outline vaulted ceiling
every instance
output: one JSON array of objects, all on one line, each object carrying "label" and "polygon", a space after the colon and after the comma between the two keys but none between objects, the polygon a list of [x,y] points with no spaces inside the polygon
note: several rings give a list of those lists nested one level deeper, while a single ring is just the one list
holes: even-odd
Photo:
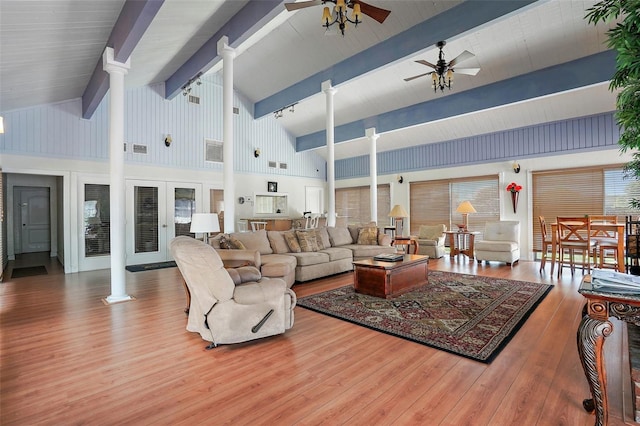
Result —
[{"label": "vaulted ceiling", "polygon": [[[370,4],[392,11],[382,25],[366,16],[358,27],[349,26],[344,37],[321,26],[322,7],[318,5],[287,13],[281,0],[244,1],[186,0],[44,0],[40,1],[0,0],[0,112],[83,97],[83,113],[88,119],[108,89],[108,80],[101,68],[101,57],[106,46],[114,47],[116,53],[130,58],[131,68],[124,81],[130,88],[164,81],[167,98],[179,97],[182,87],[197,74],[219,72],[222,64],[215,45],[222,36],[228,36],[230,45],[238,51],[234,65],[234,89],[255,104],[255,119],[273,119],[273,111],[295,104],[294,113],[286,109],[279,121],[297,140],[297,150],[314,149],[324,155],[325,98],[320,83],[330,79],[335,88],[336,159],[369,153],[363,130],[374,126],[379,134],[378,150],[388,150],[607,112],[615,110],[615,95],[608,91],[608,80],[614,71],[615,55],[606,49],[606,25],[591,26],[584,20],[585,10],[596,2],[573,0],[477,0],[465,1],[369,0]],[[429,76],[406,82],[405,78],[430,71],[415,60],[422,59],[435,64],[438,58],[437,41],[446,40],[445,57],[449,61],[465,50],[476,55],[459,66],[481,68],[476,76],[456,75],[452,89],[434,93]]]}]

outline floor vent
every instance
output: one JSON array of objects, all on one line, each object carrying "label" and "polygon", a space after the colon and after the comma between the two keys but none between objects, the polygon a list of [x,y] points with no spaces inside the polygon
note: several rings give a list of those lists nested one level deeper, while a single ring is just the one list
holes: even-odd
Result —
[{"label": "floor vent", "polygon": [[147,147],[146,145],[142,145],[134,144],[133,147],[133,152],[139,154],[147,154]]}]

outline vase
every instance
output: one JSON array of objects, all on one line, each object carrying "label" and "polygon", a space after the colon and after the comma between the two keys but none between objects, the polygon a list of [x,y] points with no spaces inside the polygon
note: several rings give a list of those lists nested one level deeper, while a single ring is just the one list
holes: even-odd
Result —
[{"label": "vase", "polygon": [[516,213],[518,200],[519,192],[512,191],[511,193],[511,197],[513,209],[513,212]]}]

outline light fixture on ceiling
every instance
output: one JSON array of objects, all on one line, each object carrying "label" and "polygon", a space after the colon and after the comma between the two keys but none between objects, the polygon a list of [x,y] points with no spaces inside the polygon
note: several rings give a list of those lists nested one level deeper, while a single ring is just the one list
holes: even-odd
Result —
[{"label": "light fixture on ceiling", "polygon": [[292,113],[296,112],[295,111],[295,105],[298,103],[294,103],[278,110],[274,111],[274,116],[276,119],[281,118],[284,116],[284,111],[287,110]]},{"label": "light fixture on ceiling", "polygon": [[194,83],[198,86],[202,85],[201,77],[202,73],[198,73],[198,74],[187,82],[182,88],[182,92],[183,96],[186,96],[190,94],[192,90],[192,86]]},{"label": "light fixture on ceiling", "polygon": [[446,45],[446,41],[439,41],[436,45],[439,49],[439,59],[435,65],[425,60],[416,60],[416,62],[434,69],[433,71],[403,79],[407,82],[430,74],[432,81],[432,87],[436,93],[439,88],[443,92],[445,87],[451,89],[454,73],[469,75],[475,75],[479,72],[480,68],[455,68],[455,64],[474,57],[475,55],[465,50],[458,56],[448,63],[444,59],[443,47]]},{"label": "light fixture on ceiling", "polygon": [[[390,13],[390,11],[376,7],[359,0],[309,0],[292,3],[286,3],[285,7],[288,11],[292,11],[322,4],[331,3],[335,4],[332,11],[330,7],[324,7],[322,18],[322,26],[328,29],[331,26],[337,23],[341,33],[344,37],[344,32],[346,28],[347,22],[352,23],[356,26],[362,22],[362,14],[366,15],[382,24]],[[347,17],[347,8],[352,8],[352,12],[351,17]]]}]

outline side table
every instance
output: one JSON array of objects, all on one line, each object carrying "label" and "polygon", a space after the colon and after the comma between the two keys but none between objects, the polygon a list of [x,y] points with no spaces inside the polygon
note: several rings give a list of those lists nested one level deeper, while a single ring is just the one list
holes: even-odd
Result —
[{"label": "side table", "polygon": [[457,255],[462,254],[468,256],[472,261],[474,258],[474,244],[475,236],[481,233],[475,231],[445,231],[449,238],[450,254],[452,258]]},{"label": "side table", "polygon": [[396,246],[406,246],[406,249],[403,248],[403,252],[406,254],[410,254],[411,248],[412,246],[414,250],[412,254],[418,254],[419,244],[415,236],[411,236],[407,237],[397,237],[393,239],[391,245]]}]

